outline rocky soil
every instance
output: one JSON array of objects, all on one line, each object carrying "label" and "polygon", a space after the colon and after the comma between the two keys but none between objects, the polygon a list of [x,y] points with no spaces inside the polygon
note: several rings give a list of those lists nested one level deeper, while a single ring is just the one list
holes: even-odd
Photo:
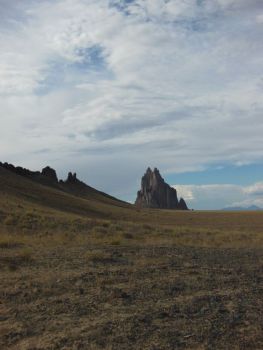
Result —
[{"label": "rocky soil", "polygon": [[263,349],[263,249],[232,249],[198,248],[158,245],[146,246],[140,244],[118,245],[79,245],[73,243],[60,248],[36,249],[33,256],[15,259],[17,247],[2,248],[0,258],[0,349],[18,349],[44,350],[63,349],[166,349]]}]

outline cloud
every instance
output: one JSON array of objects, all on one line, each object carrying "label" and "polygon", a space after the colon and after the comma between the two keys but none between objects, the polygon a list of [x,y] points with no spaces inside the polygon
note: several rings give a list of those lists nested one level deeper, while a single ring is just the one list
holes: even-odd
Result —
[{"label": "cloud", "polygon": [[259,182],[245,188],[244,189],[244,193],[250,195],[263,196],[263,182]]},{"label": "cloud", "polygon": [[[156,164],[164,173],[195,171],[223,164],[244,164],[262,161],[263,106],[262,45],[261,6],[260,1],[226,0],[181,1],[177,0],[136,0],[132,1],[80,0],[29,1],[23,2],[15,0],[11,2],[1,1],[0,28],[0,99],[1,111],[0,158],[39,168],[45,162],[51,163],[63,170],[70,164],[80,170],[84,178],[89,180],[94,185],[114,191],[119,162],[132,177],[127,185],[134,190],[134,182],[148,164]],[[82,170],[82,162],[105,172],[99,163],[108,164],[110,160],[115,166],[115,173],[103,179]]]},{"label": "cloud", "polygon": [[222,184],[200,185],[174,185],[173,187],[177,189],[178,195],[184,198],[189,205],[189,207],[192,207],[196,209],[222,209],[226,207],[248,207],[252,205],[263,207],[263,183],[256,183],[250,186],[243,186],[231,184]]}]

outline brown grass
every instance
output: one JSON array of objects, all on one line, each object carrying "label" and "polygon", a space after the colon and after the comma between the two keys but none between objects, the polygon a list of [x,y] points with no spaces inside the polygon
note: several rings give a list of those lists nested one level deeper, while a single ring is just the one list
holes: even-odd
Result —
[{"label": "brown grass", "polygon": [[263,349],[262,311],[263,307],[263,212],[185,212],[150,210],[139,210],[93,199],[79,198],[50,188],[34,185],[17,178],[6,180],[0,174],[0,349],[38,350],[65,349],[171,350],[176,349]]}]

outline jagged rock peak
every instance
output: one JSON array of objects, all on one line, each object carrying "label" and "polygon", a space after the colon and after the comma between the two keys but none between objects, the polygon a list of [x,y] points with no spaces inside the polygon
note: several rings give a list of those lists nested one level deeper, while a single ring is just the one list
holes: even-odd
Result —
[{"label": "jagged rock peak", "polygon": [[182,210],[188,210],[187,204],[186,203],[184,199],[182,198],[180,198],[178,205],[179,209]]},{"label": "jagged rock peak", "polygon": [[55,170],[48,166],[47,165],[44,169],[43,167],[41,174],[50,180],[57,183],[58,181],[57,175]]},{"label": "jagged rock peak", "polygon": [[141,181],[141,188],[137,194],[137,198],[135,204],[140,207],[151,208],[171,209],[188,210],[187,206],[185,202],[182,198],[178,201],[177,195],[177,191],[166,183],[165,182],[157,168],[152,169],[148,167]]},{"label": "jagged rock peak", "polygon": [[69,172],[68,175],[66,182],[67,183],[74,183],[78,181],[77,178],[77,177],[76,173]]}]

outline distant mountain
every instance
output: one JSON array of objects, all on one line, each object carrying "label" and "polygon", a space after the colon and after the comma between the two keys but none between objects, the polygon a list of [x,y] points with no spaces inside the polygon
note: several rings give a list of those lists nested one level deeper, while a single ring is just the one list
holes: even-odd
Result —
[{"label": "distant mountain", "polygon": [[227,211],[258,211],[263,210],[263,208],[261,208],[255,205],[252,205],[248,207],[227,207],[222,209],[222,210]]},{"label": "distant mountain", "polygon": [[137,198],[135,204],[136,206],[146,208],[172,209],[183,210],[189,210],[183,198],[178,199],[176,190],[168,185],[164,180],[160,174],[159,170],[156,167],[152,172],[151,168],[148,168],[141,181],[141,189],[137,193]]}]

